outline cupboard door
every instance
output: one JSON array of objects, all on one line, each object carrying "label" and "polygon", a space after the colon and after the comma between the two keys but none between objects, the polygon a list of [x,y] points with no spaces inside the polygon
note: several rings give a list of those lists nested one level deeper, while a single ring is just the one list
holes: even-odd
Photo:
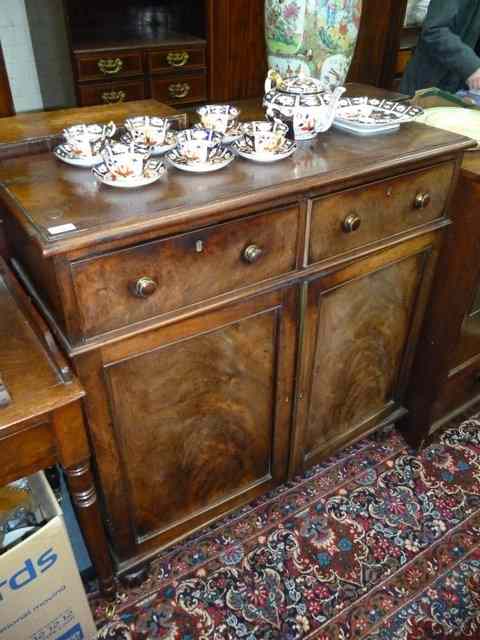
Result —
[{"label": "cupboard door", "polygon": [[419,250],[417,241],[413,252],[405,253],[405,248],[378,254],[372,259],[360,260],[342,269],[311,281],[307,290],[304,332],[305,342],[303,379],[306,393],[300,392],[298,447],[296,451],[296,465],[301,468],[309,466],[339,447],[367,432],[400,409],[406,377],[430,285],[434,259],[430,246]]},{"label": "cupboard door", "polygon": [[[290,412],[296,336],[294,314],[295,290],[286,289],[258,297],[121,342],[104,349],[102,366],[113,425],[114,452],[103,447],[96,452],[109,515],[113,525],[113,543],[120,556],[131,557],[133,551],[150,549],[179,536],[267,490],[286,477],[290,429]],[[109,487],[111,482],[123,484],[123,492]]]}]

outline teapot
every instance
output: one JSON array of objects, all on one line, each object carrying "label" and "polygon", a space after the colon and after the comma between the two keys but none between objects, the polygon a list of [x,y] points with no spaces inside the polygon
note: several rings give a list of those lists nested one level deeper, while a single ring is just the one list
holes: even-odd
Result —
[{"label": "teapot", "polygon": [[263,102],[267,115],[271,119],[280,119],[288,125],[295,140],[305,140],[314,138],[317,134],[329,130],[334,120],[339,102],[346,89],[342,87],[337,87],[332,91],[324,86],[321,81],[303,74],[293,75],[288,75],[283,79],[276,70],[270,70],[265,81],[265,94]]}]

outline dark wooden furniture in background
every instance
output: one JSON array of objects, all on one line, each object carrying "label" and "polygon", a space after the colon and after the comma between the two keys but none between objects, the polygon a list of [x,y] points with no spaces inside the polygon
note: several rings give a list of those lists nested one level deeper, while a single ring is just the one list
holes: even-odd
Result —
[{"label": "dark wooden furniture in background", "polygon": [[262,96],[264,92],[264,83],[267,71],[267,65],[264,29],[264,0],[207,0],[209,68],[209,101],[236,100]]},{"label": "dark wooden furniture in background", "polygon": [[[198,176],[170,170],[166,180],[130,194],[98,186],[89,172],[63,165],[46,152],[3,160],[0,169],[1,197],[13,265],[70,357],[87,393],[86,408],[110,538],[121,571],[125,571],[163,546],[267,490],[331,452],[405,413],[405,394],[444,231],[449,225],[448,206],[467,139],[412,123],[391,135],[362,139],[333,130],[304,145],[288,161],[262,166],[239,159],[221,172]],[[67,223],[75,225],[74,231],[56,235],[50,227]]]},{"label": "dark wooden furniture in background", "polygon": [[405,422],[405,431],[412,444],[419,446],[432,433],[457,413],[465,411],[480,399],[480,222],[478,214],[480,202],[480,152],[474,152],[465,156],[451,211],[456,223],[449,229],[433,288],[432,305],[425,324],[414,367],[414,377],[419,382],[411,387],[408,399],[410,413]]},{"label": "dark wooden furniture in background", "polygon": [[65,469],[68,484],[88,549],[104,594],[113,594],[115,589],[112,566],[90,467],[90,450],[83,418],[81,401],[85,393],[58,349],[49,330],[2,259],[0,257],[0,486],[58,463]]},{"label": "dark wooden furniture in background", "polygon": [[149,0],[135,0],[126,7],[110,0],[64,0],[69,29],[73,66],[79,106],[154,98],[171,105],[193,104],[208,101],[222,101],[260,96],[263,92],[263,85],[266,72],[266,60],[264,36],[263,0],[199,0],[194,3],[184,0],[168,0],[154,2]]},{"label": "dark wooden furniture in background", "polygon": [[148,0],[135,0],[124,4],[110,0],[64,0],[78,101],[81,106],[154,98],[170,104],[183,104],[201,102],[207,99],[206,19],[205,0],[192,3],[186,0],[165,0],[161,2]]},{"label": "dark wooden furniture in background", "polygon": [[348,80],[352,82],[362,82],[387,89],[391,88],[395,71],[397,54],[406,10],[407,0],[363,0],[362,16],[358,40],[354,58],[349,73]]},{"label": "dark wooden furniture in background", "polygon": [[15,113],[11,92],[8,76],[3,53],[0,42],[0,117],[10,116]]}]

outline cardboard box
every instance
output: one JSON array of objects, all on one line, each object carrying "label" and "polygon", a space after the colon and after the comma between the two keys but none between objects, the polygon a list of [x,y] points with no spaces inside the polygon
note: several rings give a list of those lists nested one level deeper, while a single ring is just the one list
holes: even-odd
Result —
[{"label": "cardboard box", "polygon": [[0,556],[0,640],[93,640],[96,636],[96,630],[65,526],[61,510],[44,475],[42,471],[29,478],[35,501],[49,521],[37,531]]}]

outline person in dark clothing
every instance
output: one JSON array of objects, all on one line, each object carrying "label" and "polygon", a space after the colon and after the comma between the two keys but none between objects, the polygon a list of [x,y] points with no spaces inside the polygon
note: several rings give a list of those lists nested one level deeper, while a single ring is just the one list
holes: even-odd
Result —
[{"label": "person in dark clothing", "polygon": [[431,0],[414,56],[410,62],[401,81],[400,91],[412,96],[417,90],[428,87],[436,87],[454,93],[462,89],[480,90],[480,0]]}]

